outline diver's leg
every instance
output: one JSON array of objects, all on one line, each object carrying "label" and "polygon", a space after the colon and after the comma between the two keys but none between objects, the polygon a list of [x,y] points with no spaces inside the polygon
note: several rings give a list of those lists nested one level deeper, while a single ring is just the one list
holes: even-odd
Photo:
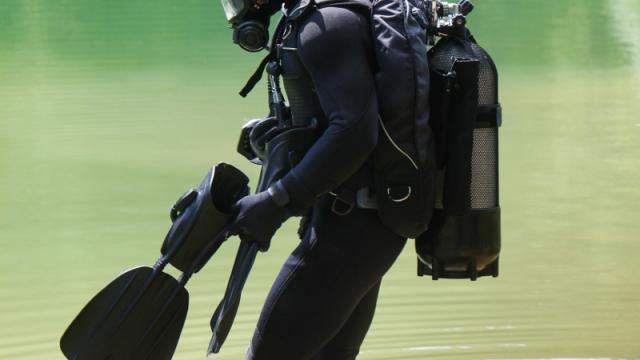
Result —
[{"label": "diver's leg", "polygon": [[401,251],[406,241],[382,226],[375,211],[356,209],[346,216],[337,216],[331,212],[331,197],[326,197],[314,208],[314,218],[305,238],[287,260],[270,292],[260,317],[247,358],[259,360],[267,359],[300,360],[309,359],[333,339],[348,321],[355,309],[391,266]]},{"label": "diver's leg", "polygon": [[313,360],[354,360],[359,353],[361,345],[368,331],[374,315],[380,286],[379,281],[365,296],[360,302],[347,321],[336,336],[327,344],[313,358]]}]

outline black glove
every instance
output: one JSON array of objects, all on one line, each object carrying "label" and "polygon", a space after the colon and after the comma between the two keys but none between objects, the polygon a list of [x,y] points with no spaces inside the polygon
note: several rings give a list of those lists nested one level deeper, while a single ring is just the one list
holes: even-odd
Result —
[{"label": "black glove", "polygon": [[261,251],[267,251],[270,245],[270,241],[276,231],[284,221],[288,219],[291,215],[286,207],[279,205],[269,191],[267,190],[256,194],[247,196],[238,201],[234,206],[236,216],[229,228],[230,235],[239,235],[242,240],[255,241],[259,246]]}]

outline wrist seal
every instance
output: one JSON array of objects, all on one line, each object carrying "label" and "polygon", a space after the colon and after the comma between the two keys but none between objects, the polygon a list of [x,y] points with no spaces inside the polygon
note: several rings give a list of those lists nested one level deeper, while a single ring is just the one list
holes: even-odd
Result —
[{"label": "wrist seal", "polygon": [[276,204],[282,207],[286,207],[289,204],[290,200],[289,194],[280,181],[277,181],[269,187],[267,191]]}]

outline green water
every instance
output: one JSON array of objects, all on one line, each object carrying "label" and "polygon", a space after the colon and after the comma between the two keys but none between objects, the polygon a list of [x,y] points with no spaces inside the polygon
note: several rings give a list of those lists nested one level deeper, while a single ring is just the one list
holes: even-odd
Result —
[{"label": "green water", "polygon": [[[232,45],[218,1],[158,1],[0,0],[0,359],[63,359],[57,345],[61,333],[86,301],[117,274],[132,266],[153,263],[169,223],[167,208],[187,187],[195,185],[214,162],[225,161],[238,165],[256,180],[257,170],[233,152],[238,129],[246,120],[266,113],[262,87],[245,100],[235,94],[262,55],[247,55]],[[533,359],[566,358],[640,359],[640,160],[640,0],[477,0],[470,26],[500,67],[504,125],[501,130],[501,201],[503,209],[503,247],[500,278],[475,282],[444,280],[436,282],[416,277],[413,248],[410,244],[384,281],[376,317],[362,350],[361,359]],[[189,282],[190,310],[175,359],[203,359],[210,334],[208,320],[224,290],[236,244],[227,244],[208,266]],[[296,243],[294,221],[280,231],[269,253],[260,255],[247,285],[239,315],[219,359],[242,359],[268,288],[287,253]]]}]

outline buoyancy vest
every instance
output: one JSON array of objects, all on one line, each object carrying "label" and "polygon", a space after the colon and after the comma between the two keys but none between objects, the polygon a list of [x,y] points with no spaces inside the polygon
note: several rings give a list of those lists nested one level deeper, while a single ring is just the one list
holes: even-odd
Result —
[{"label": "buoyancy vest", "polygon": [[[370,171],[363,171],[334,192],[338,200],[347,203],[346,210],[355,203],[362,207],[376,207],[383,224],[401,236],[415,238],[427,229],[432,215],[435,193],[435,161],[434,144],[429,123],[429,72],[426,50],[426,22],[414,1],[377,0],[372,3],[366,0],[302,0],[287,12],[282,43],[277,45],[282,74],[294,123],[302,125],[312,117],[318,119],[321,125],[326,121],[313,90],[313,85],[296,52],[298,26],[308,14],[319,8],[331,6],[352,8],[368,15],[377,68],[374,74],[379,108],[379,138],[370,162]],[[373,173],[372,179],[366,179],[367,173]]]}]

